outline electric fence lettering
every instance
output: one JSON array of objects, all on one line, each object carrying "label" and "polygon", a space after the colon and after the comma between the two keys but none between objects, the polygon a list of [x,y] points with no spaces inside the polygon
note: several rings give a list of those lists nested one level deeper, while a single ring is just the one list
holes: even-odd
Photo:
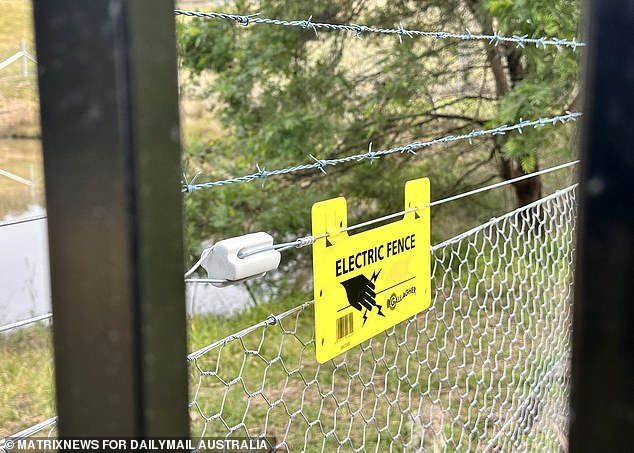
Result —
[{"label": "electric fence lettering", "polygon": [[[341,197],[315,204],[312,211],[313,233],[313,255],[316,350],[317,361],[323,363],[332,358],[429,307],[431,301],[430,280],[430,234],[429,179],[424,178],[407,182],[405,189],[405,211],[396,215],[387,216],[383,219],[403,216],[400,220],[349,236],[348,231],[371,223],[367,223],[347,228],[347,201]],[[406,298],[407,302],[399,303]]]},{"label": "electric fence lettering", "polygon": [[335,264],[336,268],[336,276],[339,277],[353,271],[383,260],[387,257],[390,257],[405,251],[408,251],[415,248],[415,233],[399,239],[390,241],[385,244],[367,249],[352,255],[347,256],[347,258],[338,259]]}]

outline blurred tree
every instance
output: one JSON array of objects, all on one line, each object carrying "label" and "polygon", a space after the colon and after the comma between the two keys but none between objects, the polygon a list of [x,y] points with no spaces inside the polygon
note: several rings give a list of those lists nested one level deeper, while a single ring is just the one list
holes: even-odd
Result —
[{"label": "blurred tree", "polygon": [[[253,172],[257,163],[269,169],[307,162],[309,154],[325,159],[363,152],[371,142],[376,150],[443,135],[468,132],[473,129],[561,113],[572,104],[577,92],[577,55],[569,50],[522,48],[511,45],[363,34],[359,40],[351,33],[258,25],[245,27],[218,19],[180,19],[179,44],[184,68],[205,85],[214,110],[227,132],[222,138],[202,141],[187,152],[191,169],[204,168],[205,176],[212,179]],[[352,218],[402,209],[402,186],[406,180],[432,173],[436,193],[448,194],[484,183],[497,175],[508,179],[538,168],[540,157],[560,147],[570,152],[566,128],[547,128],[474,141],[474,145],[458,143],[424,151],[427,157],[393,156],[376,161],[328,168],[328,177],[312,171],[268,179],[263,188],[256,182],[200,192],[187,199],[192,238],[222,230],[224,236],[262,228],[277,233],[281,240],[289,232],[305,234],[311,202],[343,194],[348,198]],[[312,17],[313,22],[363,23],[392,28],[402,23],[403,28],[460,31],[465,29],[490,34],[497,30],[506,35],[555,36],[570,38],[578,34],[579,0],[393,0],[389,2],[364,0],[260,0],[236,0],[222,10],[244,14],[258,12],[267,17],[295,19]],[[542,197],[539,177],[514,185],[518,206]]]},{"label": "blurred tree", "polygon": [[[501,101],[498,108],[497,119],[503,122],[518,122],[521,117],[530,118],[560,113],[564,109],[573,109],[579,91],[577,54],[568,51],[562,52],[555,48],[547,50],[532,48],[522,48],[507,45],[497,46],[489,44],[487,48],[487,60],[495,79],[496,95]],[[468,7],[478,22],[483,33],[492,33],[494,23],[507,34],[522,36],[578,36],[580,4],[575,0],[467,0]],[[537,169],[540,150],[551,148],[552,134],[529,131],[525,134],[511,136],[495,142],[496,152],[500,154],[500,173],[506,180]],[[541,180],[537,177],[515,184],[518,205],[524,205],[542,197]]]}]

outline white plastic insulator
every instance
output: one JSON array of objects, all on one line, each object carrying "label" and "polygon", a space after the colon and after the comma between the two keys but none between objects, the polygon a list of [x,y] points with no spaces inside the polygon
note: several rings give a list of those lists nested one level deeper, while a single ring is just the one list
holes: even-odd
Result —
[{"label": "white plastic insulator", "polygon": [[[273,245],[273,237],[263,232],[258,232],[217,242],[200,265],[206,270],[210,279],[228,280],[228,284],[260,276],[269,271],[277,269],[281,258],[280,252],[276,250],[268,250],[241,258],[239,254],[246,252],[262,249]],[[227,286],[227,284],[213,284],[217,286]]]}]

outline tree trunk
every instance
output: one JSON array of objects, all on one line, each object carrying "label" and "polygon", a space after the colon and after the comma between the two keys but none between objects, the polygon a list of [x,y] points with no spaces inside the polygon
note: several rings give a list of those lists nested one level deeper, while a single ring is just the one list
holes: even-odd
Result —
[{"label": "tree trunk", "polygon": [[[487,59],[495,80],[496,94],[498,99],[510,93],[517,84],[526,77],[526,70],[521,61],[521,52],[517,49],[506,48],[501,45],[486,44]],[[541,178],[538,176],[522,181],[513,184],[516,196],[517,207],[526,205],[542,197],[542,187]],[[502,145],[499,138],[495,144],[495,153],[499,160],[499,172],[502,177],[507,180],[526,174],[523,169],[520,161],[515,159],[508,159],[502,155]],[[466,0],[469,9],[473,15],[480,23],[482,34],[494,35],[491,16],[481,14],[481,0]],[[539,169],[537,158],[534,171]],[[506,58],[507,68],[503,64],[503,58]]]},{"label": "tree trunk", "polygon": [[[535,177],[514,183],[513,187],[515,191],[517,206],[519,207],[524,206],[541,198],[542,198],[542,185],[540,177]],[[521,162],[514,160],[501,159],[500,164],[500,173],[503,178],[507,180],[526,174],[521,166]],[[536,160],[535,169],[539,168],[537,161]]]}]

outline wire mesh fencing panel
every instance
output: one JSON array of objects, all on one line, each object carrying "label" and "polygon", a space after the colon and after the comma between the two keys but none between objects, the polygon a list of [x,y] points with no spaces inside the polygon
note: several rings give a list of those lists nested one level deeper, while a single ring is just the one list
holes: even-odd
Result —
[{"label": "wire mesh fencing panel", "polygon": [[[488,222],[432,248],[432,307],[321,366],[315,360],[312,302],[308,302],[220,340],[190,355],[192,434],[197,437],[222,436],[249,436],[271,438],[273,451],[408,451],[451,452],[566,451],[575,218],[575,185]],[[56,418],[51,418],[10,437],[14,439],[56,436]]]},{"label": "wire mesh fencing panel", "polygon": [[312,302],[304,304],[205,347],[189,356],[193,397],[189,407],[195,436],[265,436],[272,439],[274,451],[408,451],[451,452],[566,451],[575,217],[575,186],[497,218],[432,248],[433,282],[434,293],[431,308],[321,366],[316,362]]}]

